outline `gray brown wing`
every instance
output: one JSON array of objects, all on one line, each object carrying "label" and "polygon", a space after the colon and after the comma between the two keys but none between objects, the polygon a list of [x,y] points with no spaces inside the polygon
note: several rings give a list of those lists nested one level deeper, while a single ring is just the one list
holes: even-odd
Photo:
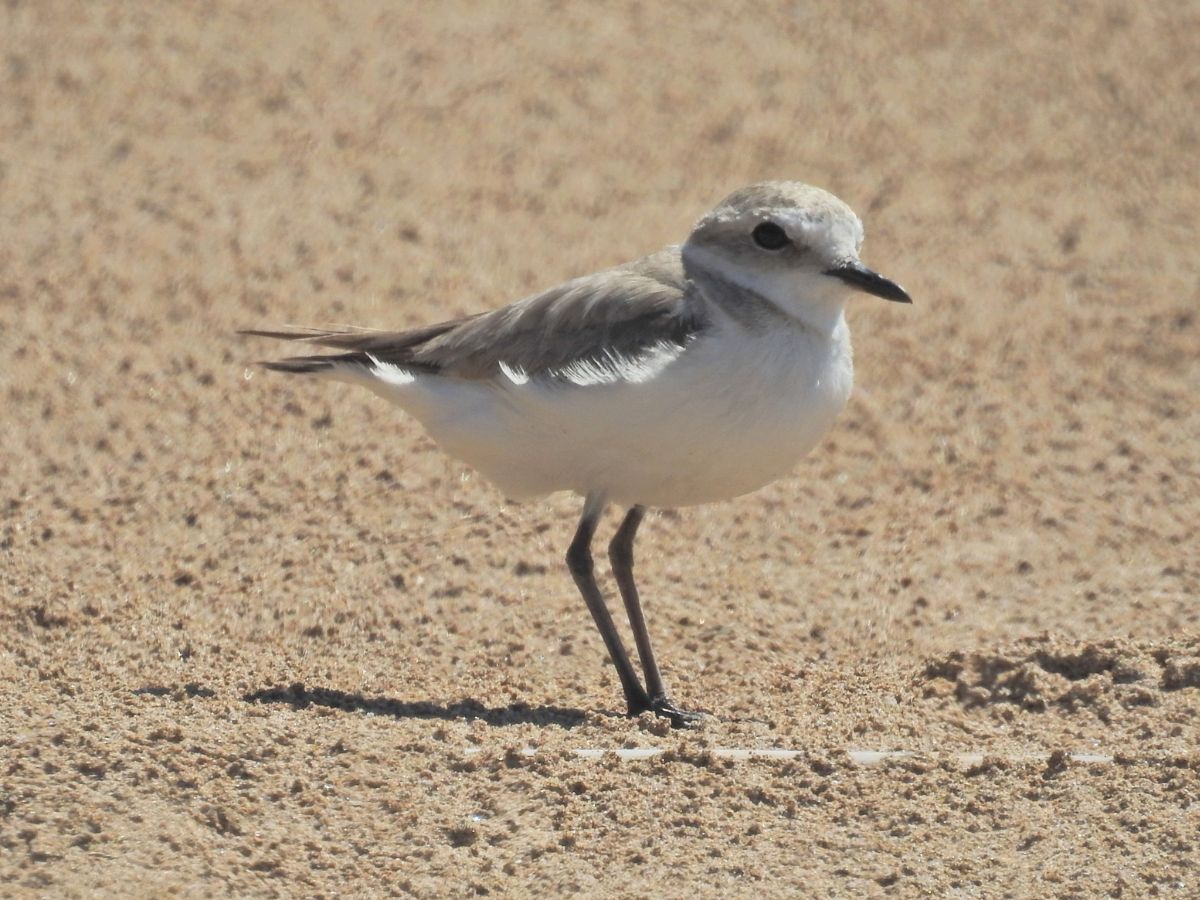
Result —
[{"label": "gray brown wing", "polygon": [[663,343],[681,348],[704,326],[696,303],[689,293],[676,248],[669,248],[631,264],[580,278],[498,310],[405,332],[246,332],[257,335],[304,341],[351,352],[339,355],[299,357],[266,364],[268,368],[292,372],[315,372],[337,365],[373,366],[385,362],[417,372],[437,373],[468,379],[489,379],[501,374],[501,365],[530,377],[551,377],[582,366],[606,366],[620,360],[634,359]]}]

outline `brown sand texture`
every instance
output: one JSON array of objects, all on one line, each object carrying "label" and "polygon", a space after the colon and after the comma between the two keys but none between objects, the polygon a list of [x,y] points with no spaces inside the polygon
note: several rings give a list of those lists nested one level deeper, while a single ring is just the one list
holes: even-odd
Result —
[{"label": "brown sand texture", "polygon": [[[1200,897],[1200,558],[1197,553],[1200,362],[1200,57],[1195,3],[958,4],[728,3],[126,3],[11,0],[0,10],[0,894],[11,896],[827,896]],[[680,704],[712,713],[694,733],[623,715],[619,684],[562,561],[581,503],[569,495],[517,506],[437,448],[411,419],[363,390],[256,370],[279,346],[235,335],[236,329],[301,325],[403,328],[479,311],[682,239],[694,221],[732,188],[769,177],[809,181],[844,197],[868,225],[864,260],[910,289],[912,308],[860,297],[849,310],[857,358],[856,393],[831,434],[788,478],[736,502],[650,515],[638,543],[639,584],[666,678]]]}]

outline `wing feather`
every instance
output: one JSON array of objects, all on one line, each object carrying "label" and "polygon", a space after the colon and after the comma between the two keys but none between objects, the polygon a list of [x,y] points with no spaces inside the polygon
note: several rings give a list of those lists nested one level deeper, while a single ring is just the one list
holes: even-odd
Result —
[{"label": "wing feather", "polygon": [[578,279],[497,310],[403,332],[340,331],[311,329],[292,332],[252,330],[243,334],[307,343],[348,351],[344,354],[296,357],[266,364],[268,368],[290,372],[316,372],[343,365],[375,366],[382,362],[410,370],[474,380],[492,379],[518,371],[523,378],[566,377],[592,367],[608,367],[615,361],[633,360],[666,347],[682,348],[704,326],[698,305],[690,293],[676,246],[638,261]]}]

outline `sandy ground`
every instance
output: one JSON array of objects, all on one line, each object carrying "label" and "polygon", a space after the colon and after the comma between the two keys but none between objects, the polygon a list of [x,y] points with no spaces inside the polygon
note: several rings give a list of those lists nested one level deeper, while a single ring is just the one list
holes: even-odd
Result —
[{"label": "sandy ground", "polygon": [[[0,748],[0,893],[41,895],[556,894],[651,896],[1196,896],[1200,891],[1200,559],[1196,550],[1200,369],[1198,8],[1193,4],[741,5],[603,4],[72,4],[11,0],[0,8]],[[866,260],[911,290],[911,309],[864,298],[849,310],[858,358],[856,393],[831,437],[786,480],[731,504],[653,515],[639,540],[639,575],[661,662],[679,702],[713,713],[699,733],[671,733],[649,716],[627,720],[601,645],[561,561],[580,503],[567,496],[517,507],[437,450],[412,421],[361,390],[258,372],[251,363],[278,348],[233,336],[236,328],[308,323],[400,327],[473,312],[681,239],[694,220],[733,187],[771,176],[811,181],[839,193],[867,220]],[[661,748],[653,760],[580,759],[577,749]],[[716,750],[793,748],[795,759],[731,760]],[[862,767],[847,752],[909,749],[919,756]]]}]

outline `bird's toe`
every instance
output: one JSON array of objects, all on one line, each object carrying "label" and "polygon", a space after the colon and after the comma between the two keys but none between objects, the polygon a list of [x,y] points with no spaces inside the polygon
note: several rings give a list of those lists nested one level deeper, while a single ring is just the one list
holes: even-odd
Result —
[{"label": "bird's toe", "polygon": [[681,709],[666,697],[651,700],[651,710],[659,717],[667,718],[673,728],[686,729],[700,727],[705,717],[703,713]]}]

